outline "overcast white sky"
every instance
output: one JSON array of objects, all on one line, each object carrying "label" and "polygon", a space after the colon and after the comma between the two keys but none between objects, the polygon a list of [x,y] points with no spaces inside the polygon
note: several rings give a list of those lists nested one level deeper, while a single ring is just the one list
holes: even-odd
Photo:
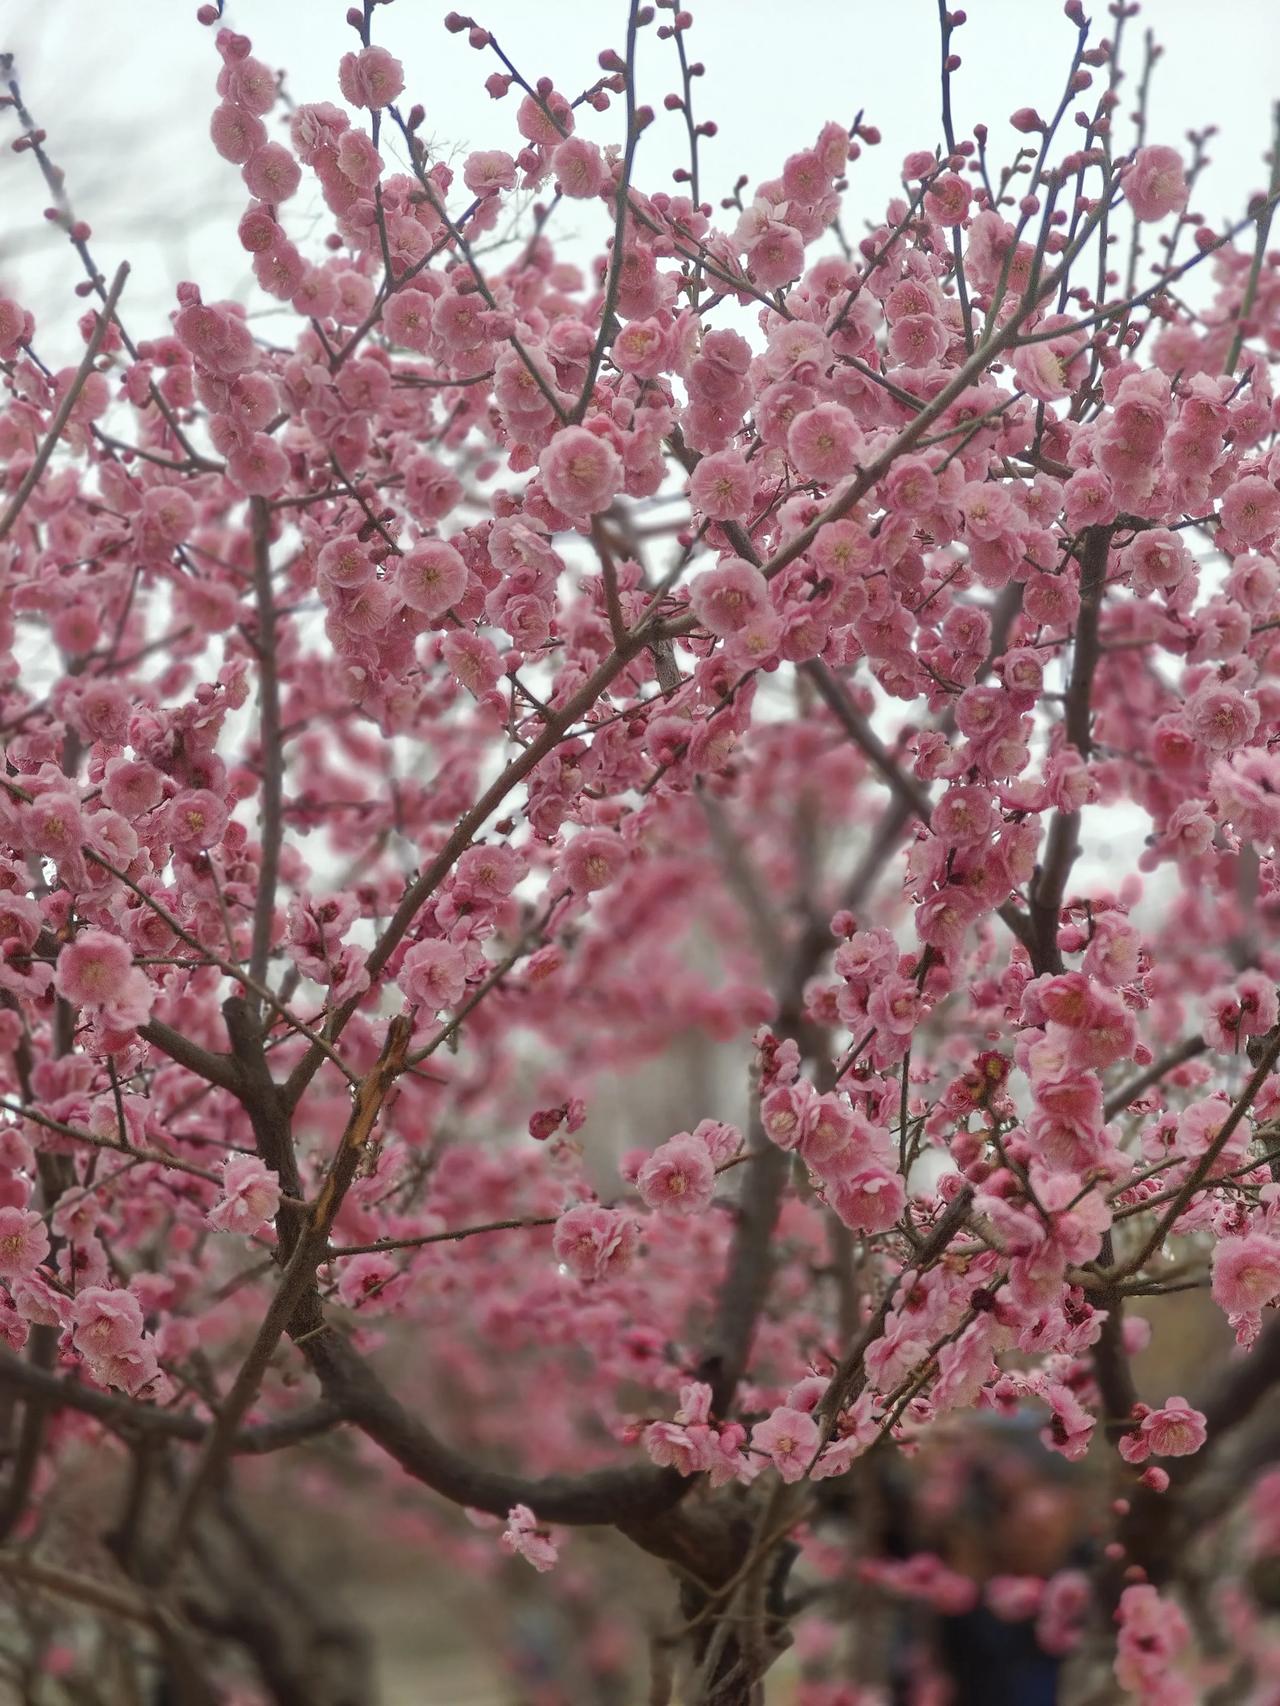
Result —
[{"label": "overcast white sky", "polygon": [[[176,280],[195,277],[209,296],[248,294],[251,283],[233,231],[246,197],[236,169],[217,158],[206,135],[218,62],[210,32],[195,23],[196,0],[38,0],[0,0],[0,47],[16,52],[26,99],[66,174],[76,211],[94,225],[97,257],[108,272],[124,257],[134,264],[124,312],[135,337],[163,329]],[[845,218],[851,234],[884,208],[904,153],[938,139],[936,0],[696,0],[688,51],[708,67],[697,89],[697,116],[716,119],[721,134],[703,146],[704,195],[717,201],[743,171],[754,181],[775,174],[786,154],[807,145],[827,118],[849,121],[860,107],[885,139],[858,164]],[[1145,26],[1167,47],[1155,83],[1150,139],[1180,145],[1187,128],[1220,124],[1199,211],[1213,221],[1236,214],[1264,180],[1272,101],[1280,90],[1280,43],[1275,0],[1151,0],[1129,29],[1132,96]],[[957,131],[988,122],[998,160],[1012,144],[1006,116],[1020,104],[1052,108],[1075,36],[1057,0],[972,0],[956,43],[965,63],[955,82]],[[514,98],[495,105],[482,88],[496,61],[442,29],[447,0],[396,0],[375,13],[375,36],[404,59],[410,98],[427,108],[427,131],[446,154],[481,147],[516,148]],[[528,78],[546,74],[571,96],[595,78],[598,51],[623,44],[626,0],[471,0]],[[31,159],[0,148],[0,288],[24,297],[47,324],[39,346],[63,361],[74,353],[74,339],[55,338],[51,318],[79,275],[64,240],[39,227],[47,198]],[[336,60],[355,43],[343,0],[229,0],[225,21],[253,38],[255,54],[287,72],[294,100],[336,99]],[[681,116],[661,113],[662,96],[678,86],[674,44],[660,42],[645,32],[640,93],[661,115],[642,143],[636,179],[647,190],[669,187],[671,168],[684,160]],[[599,209],[566,208],[562,234],[597,250],[605,232]],[[583,118],[585,132],[602,143],[620,136],[620,111]],[[324,228],[324,207],[305,181],[294,209]],[[1108,25],[1104,0],[1093,0],[1091,12]],[[13,116],[0,112],[0,132],[7,139]]]}]

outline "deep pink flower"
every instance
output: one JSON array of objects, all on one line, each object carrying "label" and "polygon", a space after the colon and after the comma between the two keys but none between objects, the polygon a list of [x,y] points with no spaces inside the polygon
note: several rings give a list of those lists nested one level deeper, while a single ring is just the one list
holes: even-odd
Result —
[{"label": "deep pink flower", "polygon": [[242,1154],[232,1154],[224,1162],[222,1196],[207,1215],[208,1224],[220,1231],[248,1234],[256,1232],[275,1216],[280,1204],[281,1194],[278,1177],[258,1157]]},{"label": "deep pink flower", "polygon": [[277,204],[296,194],[301,182],[301,170],[292,153],[280,143],[265,142],[254,150],[242,167],[242,178],[251,195],[266,203]]},{"label": "deep pink flower", "polygon": [[227,457],[228,475],[240,489],[248,495],[270,497],[281,491],[289,475],[289,458],[279,445],[265,433],[254,433]]},{"label": "deep pink flower", "polygon": [[340,59],[338,77],[343,96],[354,106],[377,110],[396,100],[404,88],[403,64],[383,47],[369,46],[356,53],[347,53]]}]

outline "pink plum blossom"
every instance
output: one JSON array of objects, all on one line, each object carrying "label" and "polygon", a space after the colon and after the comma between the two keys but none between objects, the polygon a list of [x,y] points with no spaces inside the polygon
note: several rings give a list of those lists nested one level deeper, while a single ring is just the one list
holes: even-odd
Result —
[{"label": "pink plum blossom", "polygon": [[556,506],[575,519],[585,520],[609,507],[622,483],[623,469],[616,452],[605,438],[580,427],[566,427],[556,434],[539,458],[539,467],[548,495]]},{"label": "pink plum blossom", "polygon": [[0,1207],[0,1276],[7,1280],[34,1273],[48,1255],[50,1247],[49,1235],[43,1217],[34,1211],[11,1206]]},{"label": "pink plum blossom", "polygon": [[230,1155],[224,1163],[221,1198],[206,1216],[210,1225],[220,1231],[247,1234],[256,1232],[266,1223],[273,1219],[280,1204],[281,1194],[278,1178],[256,1156]]},{"label": "pink plum blossom", "polygon": [[568,1268],[580,1280],[593,1281],[624,1272],[633,1259],[638,1239],[638,1228],[635,1220],[624,1212],[590,1204],[582,1204],[567,1211],[559,1218],[553,1232],[553,1250],[556,1260]]},{"label": "pink plum blossom", "polygon": [[517,1505],[508,1512],[507,1527],[501,1537],[501,1544],[507,1552],[523,1558],[540,1573],[551,1570],[558,1560],[558,1547],[548,1530],[539,1526],[536,1516],[527,1506]]},{"label": "pink plum blossom", "polygon": [[638,1172],[636,1183],[642,1199],[649,1208],[665,1214],[690,1215],[701,1213],[711,1202],[715,1180],[714,1167],[706,1145],[687,1134],[679,1134],[654,1150]]},{"label": "pink plum blossom", "polygon": [[398,980],[405,997],[431,1015],[456,1006],[462,999],[466,984],[466,961],[462,951],[455,943],[434,939],[427,939],[413,945],[404,956]]},{"label": "pink plum blossom", "polygon": [[818,1424],[808,1411],[782,1406],[752,1428],[750,1445],[754,1451],[768,1456],[784,1482],[793,1483],[803,1478],[817,1450],[820,1436]]},{"label": "pink plum blossom", "polygon": [[60,953],[55,974],[55,986],[62,997],[73,1004],[96,1010],[115,1027],[128,1028],[143,1024],[151,1011],[154,995],[145,973],[134,966],[131,952],[125,942],[103,930],[92,928],[81,931]]},{"label": "pink plum blossom", "polygon": [[404,87],[403,65],[383,47],[369,46],[356,53],[344,54],[340,62],[338,76],[343,95],[352,105],[375,110],[385,107],[397,99]]},{"label": "pink plum blossom", "polygon": [[1182,158],[1175,149],[1162,145],[1148,145],[1138,149],[1123,178],[1125,196],[1137,220],[1146,222],[1159,221],[1172,212],[1179,212],[1187,206],[1188,190]]}]

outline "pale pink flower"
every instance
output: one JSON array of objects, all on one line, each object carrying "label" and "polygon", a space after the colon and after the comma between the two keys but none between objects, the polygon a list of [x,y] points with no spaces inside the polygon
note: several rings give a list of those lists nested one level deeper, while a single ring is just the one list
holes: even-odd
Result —
[{"label": "pale pink flower", "polygon": [[1161,145],[1149,145],[1138,149],[1122,180],[1125,196],[1137,220],[1143,222],[1159,221],[1172,212],[1180,212],[1186,207],[1189,193],[1183,161],[1177,150]]},{"label": "pale pink flower", "polygon": [[715,1180],[714,1166],[706,1145],[687,1134],[681,1134],[657,1148],[641,1166],[636,1179],[637,1189],[646,1206],[654,1210],[671,1214],[686,1215],[702,1212],[712,1200]]},{"label": "pale pink flower", "polygon": [[1119,1454],[1127,1461],[1134,1464],[1142,1462],[1150,1455],[1169,1457],[1191,1455],[1201,1449],[1206,1439],[1206,1417],[1189,1405],[1186,1398],[1172,1395],[1161,1409],[1146,1411],[1136,1429],[1122,1436],[1118,1443]]},{"label": "pale pink flower", "polygon": [[1261,714],[1257,702],[1231,687],[1210,681],[1196,691],[1185,703],[1183,713],[1187,725],[1198,742],[1209,752],[1215,755],[1227,753],[1248,743],[1258,725]]},{"label": "pale pink flower", "polygon": [[803,1478],[817,1450],[820,1436],[819,1426],[811,1413],[783,1405],[752,1428],[751,1443],[753,1451],[769,1456],[784,1482],[793,1483]]},{"label": "pale pink flower", "polygon": [[322,547],[316,559],[316,578],[323,594],[333,588],[352,590],[365,585],[374,578],[374,566],[367,549],[357,538],[344,536],[330,541]]},{"label": "pale pink flower", "polygon": [[460,857],[454,871],[452,890],[455,900],[465,900],[471,907],[478,904],[495,905],[510,895],[519,881],[523,868],[519,855],[510,847],[500,843],[478,844],[467,849]]},{"label": "pale pink flower", "polygon": [[7,1280],[34,1273],[49,1253],[50,1243],[48,1232],[42,1216],[33,1211],[7,1206],[0,1209],[0,1276]]},{"label": "pale pink flower", "polygon": [[746,458],[738,451],[726,450],[712,453],[702,458],[692,474],[689,487],[691,500],[701,512],[712,520],[745,519],[750,513],[753,491],[752,477]]},{"label": "pale pink flower", "polygon": [[94,1378],[103,1384],[118,1387],[133,1397],[146,1396],[155,1402],[163,1402],[172,1395],[172,1384],[160,1369],[155,1345],[144,1340],[132,1348],[116,1354],[88,1360]]},{"label": "pale pink flower", "polygon": [[905,1207],[906,1195],[905,1185],[900,1176],[881,1166],[873,1166],[846,1178],[838,1178],[826,1186],[825,1194],[837,1216],[846,1227],[860,1234],[873,1234],[889,1230],[900,1218]]},{"label": "pale pink flower", "polygon": [[758,614],[768,608],[768,583],[759,569],[739,557],[729,557],[695,577],[690,590],[690,604],[700,623],[711,633],[725,637],[740,631]]},{"label": "pale pink flower", "polygon": [[649,1425],[642,1436],[645,1448],[652,1462],[662,1468],[672,1468],[685,1477],[705,1471],[711,1466],[714,1435],[711,1429],[704,1425],[687,1426],[676,1422],[659,1421]]},{"label": "pale pink flower", "polygon": [[1087,976],[1096,977],[1111,987],[1118,988],[1133,981],[1138,974],[1140,965],[1141,938],[1137,930],[1120,914],[1104,913],[1094,919],[1093,936],[1083,957],[1082,968]]},{"label": "pale pink flower", "polygon": [[182,791],[172,799],[165,814],[168,835],[174,847],[188,852],[203,850],[217,845],[227,826],[229,815],[226,805],[209,789],[191,789]]},{"label": "pale pink flower", "polygon": [[130,949],[125,942],[103,930],[90,928],[80,931],[74,941],[64,946],[58,958],[54,980],[57,993],[72,1004],[98,1010],[111,1025],[126,1029],[144,1023],[151,1009],[155,993],[144,972],[134,967]]},{"label": "pale pink flower", "polygon": [[1224,528],[1245,544],[1255,544],[1280,528],[1280,493],[1266,477],[1254,474],[1241,477],[1226,489],[1221,502],[1221,517]]},{"label": "pale pink flower", "polygon": [[599,148],[585,138],[574,136],[560,142],[551,156],[551,167],[563,194],[571,199],[591,199],[609,184],[609,172]]},{"label": "pale pink flower", "polygon": [[687,1382],[679,1388],[680,1405],[675,1414],[674,1420],[682,1425],[709,1424],[711,1416],[712,1387],[704,1382]]},{"label": "pale pink flower", "polygon": [[816,1097],[807,1083],[802,1081],[789,1085],[775,1085],[761,1100],[761,1118],[766,1135],[779,1147],[785,1150],[793,1150],[799,1147],[816,1112]]},{"label": "pale pink flower", "polygon": [[508,1525],[500,1539],[500,1544],[512,1555],[521,1556],[540,1573],[549,1571],[558,1560],[558,1547],[548,1530],[539,1527],[536,1517],[530,1508],[524,1505],[517,1505],[508,1512]]},{"label": "pale pink flower", "polygon": [[1036,341],[1017,346],[1013,358],[1013,369],[1019,388],[1039,401],[1048,402],[1069,396],[1079,381],[1087,344],[1080,336],[1043,337],[1044,333],[1072,324],[1068,316],[1051,316],[1035,328]]},{"label": "pale pink flower", "polygon": [[224,1161],[222,1192],[219,1200],[206,1216],[209,1225],[219,1231],[246,1234],[254,1233],[274,1217],[280,1205],[281,1195],[278,1177],[257,1157],[244,1154],[232,1154]]},{"label": "pale pink flower", "polygon": [[565,1212],[556,1223],[552,1237],[552,1248],[556,1260],[568,1268],[579,1280],[592,1281],[622,1273],[630,1264],[638,1244],[639,1230],[633,1217],[621,1211],[609,1209],[599,1205],[581,1204]]},{"label": "pale pink flower", "polygon": [[76,1349],[92,1363],[105,1359],[120,1357],[136,1352],[142,1341],[144,1324],[141,1304],[131,1292],[94,1286],[80,1291],[71,1306],[72,1342]]},{"label": "pale pink flower", "polygon": [[[380,178],[383,163],[380,154],[369,136],[360,130],[349,130],[339,138],[336,148],[336,165],[343,178],[359,189],[373,190]],[[360,276],[348,274],[343,277],[348,280]]]},{"label": "pale pink flower", "polygon": [[882,979],[873,990],[867,1004],[868,1016],[878,1028],[895,1035],[908,1036],[914,1031],[923,1010],[923,1001],[914,981],[893,973]]},{"label": "pale pink flower", "polygon": [[1050,1421],[1040,1432],[1041,1441],[1050,1449],[1073,1461],[1085,1456],[1095,1425],[1095,1418],[1085,1410],[1070,1388],[1057,1382],[1050,1382],[1045,1395],[1051,1409]]},{"label": "pale pink flower", "polygon": [[383,324],[389,338],[397,345],[420,353],[429,350],[434,308],[434,298],[424,291],[410,288],[396,290],[387,303],[383,313]]},{"label": "pale pink flower", "polygon": [[23,826],[26,840],[31,850],[61,863],[78,859],[84,836],[84,830],[78,802],[68,793],[51,790],[38,796],[23,808]]},{"label": "pale pink flower", "polygon": [[798,277],[804,266],[804,242],[799,232],[793,227],[777,220],[767,220],[761,232],[746,248],[746,259],[749,270],[758,285],[767,290],[779,289]]},{"label": "pale pink flower", "polygon": [[569,842],[562,860],[562,872],[570,888],[577,893],[586,893],[604,888],[614,881],[626,860],[626,848],[619,836],[609,831],[582,830]]},{"label": "pale pink flower", "polygon": [[584,427],[570,426],[559,431],[540,455],[538,465],[548,497],[556,507],[575,520],[586,520],[609,507],[623,484],[622,462],[610,443]]},{"label": "pale pink flower", "polygon": [[251,434],[247,442],[231,452],[227,459],[228,477],[247,495],[269,497],[278,493],[288,479],[290,466],[287,454],[266,433]]},{"label": "pale pink flower", "polygon": [[450,632],[445,635],[441,645],[443,661],[461,685],[477,697],[492,689],[503,676],[501,660],[494,643],[482,635],[466,632]]},{"label": "pale pink flower", "polygon": [[949,227],[961,225],[968,212],[971,196],[968,184],[957,173],[946,173],[934,179],[924,198],[925,212],[938,224]]},{"label": "pale pink flower", "polygon": [[618,332],[610,348],[611,359],[621,371],[642,378],[655,378],[661,371],[668,354],[668,339],[658,319],[631,320]]},{"label": "pale pink flower", "polygon": [[457,602],[466,590],[468,575],[466,564],[456,549],[442,540],[426,539],[418,542],[398,563],[396,587],[404,602],[434,622],[443,617]]},{"label": "pale pink flower", "polygon": [[1116,1616],[1120,1625],[1114,1669],[1117,1681],[1147,1706],[1181,1706],[1193,1697],[1177,1688],[1170,1668],[1189,1644],[1190,1633],[1186,1620],[1171,1600],[1162,1600],[1155,1587],[1144,1583],[1125,1587]]},{"label": "pale pink flower", "polygon": [[472,195],[481,196],[514,189],[517,179],[517,167],[514,158],[507,152],[500,150],[484,150],[469,154],[463,169],[463,182]]},{"label": "pale pink flower", "polygon": [[1028,1576],[998,1575],[990,1578],[984,1587],[984,1597],[992,1612],[1003,1621],[1019,1622],[1036,1616],[1043,1601],[1046,1584],[1040,1577]]},{"label": "pale pink flower", "polygon": [[1280,1296],[1280,1241],[1264,1232],[1250,1232],[1220,1239],[1212,1251],[1212,1297],[1229,1316],[1255,1314]]},{"label": "pale pink flower", "polygon": [[827,485],[839,481],[855,470],[862,437],[853,414],[840,403],[822,403],[797,416],[788,431],[787,448],[789,458],[802,478]]},{"label": "pale pink flower", "polygon": [[466,962],[462,949],[452,942],[428,938],[412,946],[402,961],[397,980],[407,1000],[432,1015],[456,1006],[462,999],[466,984]]},{"label": "pale pink flower", "polygon": [[695,1140],[705,1144],[714,1164],[718,1167],[733,1159],[741,1152],[743,1141],[741,1132],[738,1128],[725,1122],[708,1119],[699,1122],[690,1135]]}]

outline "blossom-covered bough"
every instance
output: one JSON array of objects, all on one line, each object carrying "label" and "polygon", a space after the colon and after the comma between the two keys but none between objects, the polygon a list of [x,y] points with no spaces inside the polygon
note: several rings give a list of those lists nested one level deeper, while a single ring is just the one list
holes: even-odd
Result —
[{"label": "blossom-covered bough", "polygon": [[[957,12],[942,11],[942,142],[903,161],[901,196],[859,236],[858,161],[875,130],[837,117],[744,198],[705,202],[690,13],[632,3],[598,82],[575,98],[523,75],[479,22],[451,14],[446,27],[493,61],[494,147],[445,162],[365,1],[330,99],[300,104],[206,4],[220,63],[211,139],[249,195],[237,233],[271,317],[180,285],[170,325],[137,331],[125,269],[105,277],[9,63],[7,114],[83,269],[83,361],[51,371],[33,313],[0,299],[0,665],[0,1392],[5,1430],[0,1576],[16,1594],[142,1628],[174,1701],[370,1699],[361,1646],[256,1533],[243,1505],[263,1453],[297,1458],[296,1486],[386,1522],[408,1479],[439,1495],[417,1519],[467,1569],[552,1568],[572,1526],[609,1526],[672,1568],[680,1591],[653,1648],[649,1699],[745,1704],[801,1627],[806,1706],[884,1701],[890,1654],[860,1633],[857,1593],[1031,1619],[1084,1698],[1267,1700],[1278,1647],[1249,1569],[1280,1553],[1280,1479],[1231,1475],[1280,1444],[1259,1425],[1280,1385],[1280,1028],[1276,842],[1280,831],[1280,455],[1271,373],[1280,344],[1280,275],[1267,242],[1278,179],[1223,230],[1194,213],[1206,136],[1182,151],[1145,138],[1151,40],[1135,115],[1122,112],[1120,57],[1136,6],[1109,6],[1105,35],[1069,0],[1075,45],[1055,112],[1017,111],[1013,160],[954,129]],[[1091,1463],[1099,1515],[1081,1567],[974,1584],[933,1551],[887,1556],[872,1494],[886,1456],[919,1454],[972,1411],[1036,1418],[1048,1450]],[[1189,1399],[1135,1383],[1147,1299],[1201,1292],[1231,1321],[1241,1351]],[[599,1141],[618,1077],[667,1059],[690,1034],[731,1064],[683,1120],[618,1162]],[[689,153],[673,193],[646,190],[636,40],[648,30],[667,41]],[[101,1453],[100,1563],[77,1571],[50,1519],[65,1466]],[[554,246],[566,199],[600,217],[582,264]]]}]

